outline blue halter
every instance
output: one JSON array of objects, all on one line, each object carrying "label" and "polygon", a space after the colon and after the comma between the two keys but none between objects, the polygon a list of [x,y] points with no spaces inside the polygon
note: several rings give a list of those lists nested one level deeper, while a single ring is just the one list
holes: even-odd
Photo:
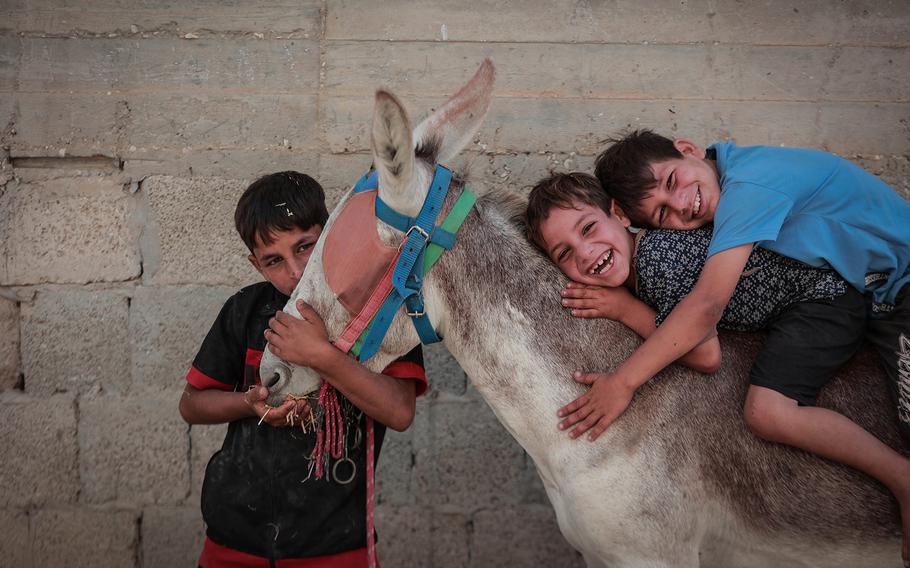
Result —
[{"label": "blue halter", "polygon": [[[445,198],[452,178],[452,172],[437,163],[434,177],[423,205],[416,218],[406,216],[393,210],[376,195],[376,217],[406,234],[392,276],[393,289],[381,306],[369,327],[358,355],[359,361],[366,361],[376,353],[398,310],[404,303],[407,315],[411,317],[422,343],[429,344],[441,341],[424,310],[424,300],[422,290],[425,267],[424,258],[427,246],[432,243],[449,250],[454,246],[456,238],[454,233],[436,225],[436,220]],[[378,172],[370,171],[355,184],[354,193],[358,193],[378,189]]]}]

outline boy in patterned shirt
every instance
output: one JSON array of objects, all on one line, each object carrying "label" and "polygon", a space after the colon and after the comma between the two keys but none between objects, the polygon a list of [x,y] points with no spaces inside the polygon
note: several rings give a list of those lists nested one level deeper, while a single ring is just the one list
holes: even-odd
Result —
[{"label": "boy in patterned shirt", "polygon": [[[816,267],[834,269],[864,301],[866,320],[863,334],[879,352],[896,399],[902,434],[910,441],[910,227],[910,204],[876,177],[844,159],[820,151],[775,147],[738,147],[730,141],[703,149],[687,139],[671,140],[650,131],[636,131],[613,144],[597,158],[596,177],[636,226],[692,230],[714,223],[706,262],[691,292],[672,311],[660,327],[614,372],[588,375],[592,389],[559,411],[563,427],[575,426],[576,435],[591,429],[592,440],[626,409],[637,387],[704,339],[722,315],[756,246]],[[847,418],[801,400],[799,386],[805,386],[807,375],[829,374],[833,361],[846,358],[851,349],[834,341],[823,347],[824,333],[837,332],[837,325],[820,316],[824,310],[811,310],[802,317],[769,329],[768,339],[753,369],[745,416],[747,424],[763,438],[795,446],[865,471],[890,488],[900,504],[904,534],[902,552],[905,562],[910,562],[910,462]]]}]

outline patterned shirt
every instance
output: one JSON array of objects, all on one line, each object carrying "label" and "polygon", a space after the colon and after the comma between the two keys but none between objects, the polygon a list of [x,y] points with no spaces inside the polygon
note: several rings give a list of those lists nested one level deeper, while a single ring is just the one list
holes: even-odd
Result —
[{"label": "patterned shirt", "polygon": [[[796,302],[834,298],[847,292],[847,284],[835,271],[816,268],[759,247],[754,247],[743,272],[718,324],[719,328],[740,331],[750,331],[762,329],[787,306]],[[636,254],[634,262],[636,273],[636,290],[638,297],[657,312],[656,325],[660,325],[675,307],[694,287],[705,264],[713,229],[711,224],[698,229],[682,231],[663,229],[640,231],[636,236]]]}]

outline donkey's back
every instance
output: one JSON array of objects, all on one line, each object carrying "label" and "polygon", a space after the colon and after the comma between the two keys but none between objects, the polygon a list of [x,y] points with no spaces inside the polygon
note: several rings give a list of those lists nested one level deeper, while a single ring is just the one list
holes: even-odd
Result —
[{"label": "donkey's back", "polygon": [[[717,375],[704,376],[675,365],[648,383],[638,394],[626,414],[606,432],[613,430],[610,450],[596,459],[589,457],[578,480],[568,476],[553,504],[574,515],[564,533],[582,549],[609,542],[601,556],[609,560],[613,552],[624,566],[633,555],[649,548],[641,540],[653,535],[655,547],[671,547],[657,556],[678,559],[678,565],[727,566],[899,566],[900,521],[898,505],[887,489],[864,474],[796,449],[760,440],[747,430],[741,414],[748,384],[744,376],[763,339],[757,334],[722,334],[725,363]],[[818,405],[842,412],[893,447],[906,450],[898,433],[895,408],[874,353],[862,352],[824,390]],[[590,505],[591,486],[601,487],[607,494],[604,507]],[[623,536],[636,535],[634,550],[624,550]],[[639,562],[648,566],[647,554]]]}]

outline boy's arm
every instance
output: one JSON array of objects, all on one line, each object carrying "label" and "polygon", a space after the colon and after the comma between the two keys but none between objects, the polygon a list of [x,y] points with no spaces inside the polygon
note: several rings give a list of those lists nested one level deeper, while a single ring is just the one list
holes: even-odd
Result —
[{"label": "boy's arm", "polygon": [[636,389],[658,372],[700,343],[709,334],[721,317],[753,248],[753,243],[747,243],[718,253],[709,258],[693,290],[680,302],[661,326],[612,374],[576,374],[576,380],[594,384],[589,391],[568,405],[559,410],[558,415],[563,418],[559,425],[563,429],[575,426],[571,436],[576,437],[591,429],[589,437],[593,441],[627,408]]},{"label": "boy's arm", "polygon": [[409,427],[415,415],[417,381],[396,378],[372,372],[329,342],[323,321],[317,313],[305,302],[299,299],[296,306],[303,319],[279,311],[269,323],[270,329],[265,332],[269,343],[268,347],[278,357],[291,363],[312,368],[336,388],[357,407],[371,417],[394,430],[403,431]]},{"label": "boy's arm", "polygon": [[224,391],[217,389],[199,389],[187,383],[179,404],[180,414],[188,424],[220,424],[254,416],[261,417],[266,414],[264,422],[275,427],[289,426],[287,415],[292,412],[299,416],[305,416],[310,412],[305,401],[296,402],[290,401],[271,409],[265,402],[268,392],[265,388],[260,386],[245,392]]},{"label": "boy's arm", "polygon": [[[656,331],[656,312],[624,287],[608,288],[570,282],[561,293],[563,306],[570,308],[572,316],[586,318],[601,317],[618,321],[646,340]],[[702,373],[710,374],[718,369],[721,359],[720,346],[716,336],[716,331],[712,329],[708,336],[698,345],[676,361]]]}]

